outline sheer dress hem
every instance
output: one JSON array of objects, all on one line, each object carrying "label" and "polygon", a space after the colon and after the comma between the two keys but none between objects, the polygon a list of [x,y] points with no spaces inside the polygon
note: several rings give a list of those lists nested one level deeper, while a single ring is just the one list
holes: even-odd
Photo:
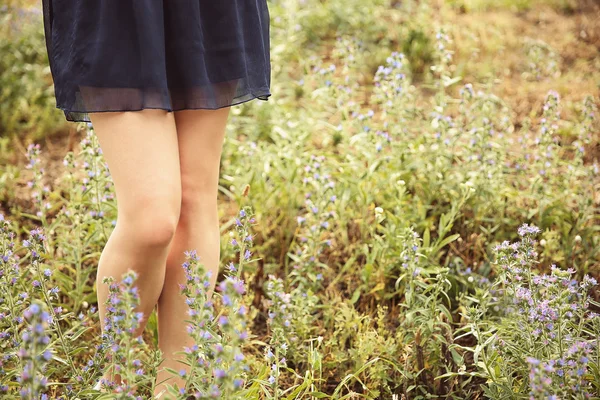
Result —
[{"label": "sheer dress hem", "polygon": [[163,110],[170,112],[188,110],[197,110],[201,109],[210,110],[214,110],[237,105],[256,99],[267,101],[270,96],[272,96],[269,88],[264,91],[252,92],[242,96],[239,96],[231,102],[220,106],[211,107],[205,106],[199,107],[189,106],[177,107],[155,106],[147,106],[124,108],[89,110],[82,110],[68,109],[63,106],[57,105],[56,108],[62,110],[67,121],[72,122],[90,122],[89,113],[116,112],[126,112],[141,111],[145,109],[156,109]]}]

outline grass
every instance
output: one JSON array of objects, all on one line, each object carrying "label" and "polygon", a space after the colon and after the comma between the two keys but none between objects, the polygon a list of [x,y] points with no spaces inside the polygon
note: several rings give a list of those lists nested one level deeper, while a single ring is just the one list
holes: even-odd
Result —
[{"label": "grass", "polygon": [[[598,237],[600,194],[597,102],[599,33],[590,4],[578,3],[567,13],[558,2],[491,2],[387,1],[362,2],[281,0],[269,2],[272,19],[272,97],[268,103],[252,102],[232,109],[223,151],[219,191],[223,292],[215,294],[215,306],[193,316],[194,332],[210,367],[219,369],[218,379],[200,365],[188,374],[188,394],[215,384],[226,398],[264,399],[345,398],[549,398],[584,398],[584,391],[596,396],[600,388],[599,311],[600,244]],[[19,386],[76,399],[86,396],[85,388],[107,365],[119,364],[147,396],[158,355],[156,317],[151,317],[139,352],[110,360],[102,353],[93,277],[100,252],[117,217],[109,177],[92,130],[84,125],[64,124],[37,147],[30,143],[35,136],[27,131],[2,136],[1,145],[14,151],[0,154],[0,213],[12,222],[1,225],[0,250],[10,260],[2,264],[0,313],[39,319],[38,308],[64,307],[58,327],[44,326],[54,357],[46,361],[34,358],[44,350],[25,341],[4,342],[7,355],[0,384],[12,385],[8,392],[16,398]],[[115,312],[125,316],[123,324],[136,323],[130,309],[135,300],[130,276],[115,293],[125,300]],[[32,332],[29,320],[0,319],[0,332]],[[22,386],[17,382],[29,360],[37,360],[36,374]],[[110,340],[124,348],[135,345],[127,335],[115,332]],[[39,289],[39,281],[60,291],[48,301]],[[189,290],[190,303],[202,308],[202,291]],[[235,316],[235,330],[219,319],[219,315]],[[225,365],[216,356],[219,345],[227,347]],[[191,258],[193,273],[202,281],[202,268]],[[65,335],[79,335],[80,341],[64,342]],[[45,375],[52,384],[46,389],[39,379]],[[141,362],[147,377],[135,376]],[[548,370],[570,360],[569,368]],[[219,335],[205,336],[206,325]],[[222,365],[233,368],[224,378]],[[242,241],[252,231],[252,242]],[[75,363],[63,363],[71,354]]]}]

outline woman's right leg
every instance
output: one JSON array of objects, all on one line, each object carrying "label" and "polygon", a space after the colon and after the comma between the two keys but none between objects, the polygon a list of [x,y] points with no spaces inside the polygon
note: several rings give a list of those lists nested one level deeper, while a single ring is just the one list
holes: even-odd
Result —
[{"label": "woman's right leg", "polygon": [[[181,203],[181,189],[179,155],[176,127],[173,114],[163,110],[147,109],[141,111],[89,113],[92,124],[114,183],[118,210],[117,223],[106,244],[100,257],[97,274],[98,305],[102,331],[105,331],[106,308],[104,304],[108,296],[108,285],[102,283],[102,277],[112,275],[118,281],[129,267],[138,272],[137,286],[139,291],[140,305],[136,310],[145,313],[142,322],[134,336],[141,334],[162,290],[165,276],[166,260],[179,218]],[[104,377],[120,383],[120,375],[112,376],[105,372]]]}]

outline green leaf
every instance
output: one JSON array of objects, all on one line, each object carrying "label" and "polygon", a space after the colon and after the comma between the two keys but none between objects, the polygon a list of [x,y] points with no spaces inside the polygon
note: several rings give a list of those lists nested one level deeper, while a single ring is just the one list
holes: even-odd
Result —
[{"label": "green leaf", "polygon": [[462,80],[462,76],[458,76],[451,79],[449,79],[446,77],[444,77],[444,87],[448,87]]},{"label": "green leaf", "polygon": [[325,393],[319,392],[309,392],[306,394],[317,398],[326,398],[331,396]]},{"label": "green leaf", "polygon": [[423,240],[422,245],[424,248],[428,248],[430,245],[430,232],[429,228],[426,228],[423,234]]},{"label": "green leaf", "polygon": [[355,304],[358,300],[361,294],[361,287],[357,287],[359,288],[356,288],[350,300],[350,302],[351,304]]},{"label": "green leaf", "polygon": [[454,241],[460,237],[460,234],[455,234],[445,238],[442,242],[437,245],[438,250],[439,249],[444,247],[448,244]]}]

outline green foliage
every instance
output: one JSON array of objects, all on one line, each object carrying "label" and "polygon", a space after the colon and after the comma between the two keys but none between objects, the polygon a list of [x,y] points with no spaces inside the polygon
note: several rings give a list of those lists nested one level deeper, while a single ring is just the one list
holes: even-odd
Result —
[{"label": "green foliage", "polygon": [[457,7],[466,12],[473,12],[482,11],[490,9],[507,9],[517,11],[526,11],[531,9],[537,5],[546,5],[551,6],[558,10],[567,14],[570,14],[577,10],[577,0],[446,0],[452,7]]},{"label": "green foliage", "polygon": [[532,5],[532,0],[502,0],[498,1],[488,0],[448,0],[448,3],[455,7],[459,7],[467,12],[480,11],[491,8],[507,8],[521,11],[530,9]]},{"label": "green foliage", "polygon": [[[186,293],[199,348],[187,355],[201,361],[188,376],[188,387],[248,399],[366,398],[546,398],[549,394],[572,395],[574,384],[591,393],[599,389],[598,319],[588,308],[597,295],[591,275],[598,277],[600,238],[598,234],[600,171],[594,149],[598,127],[596,99],[590,96],[576,106],[575,118],[564,119],[560,93],[550,90],[526,122],[517,124],[509,103],[495,93],[495,87],[457,76],[453,58],[457,47],[446,26],[434,23],[426,3],[407,1],[398,7],[384,1],[365,2],[317,1],[284,0],[271,2],[275,102],[252,102],[232,108],[222,158],[220,184],[221,204],[242,210],[227,223],[229,244],[220,251],[225,276],[216,312],[206,298],[207,276],[190,252],[185,266],[190,272]],[[100,252],[116,221],[116,206],[112,181],[92,128],[82,123],[78,150],[65,154],[64,169],[49,177],[39,144],[28,146],[26,167],[0,169],[0,200],[8,215],[0,220],[0,314],[16,318],[0,318],[3,360],[0,386],[6,399],[16,398],[27,361],[36,359],[42,349],[21,340],[29,325],[19,317],[40,297],[59,324],[44,327],[52,357],[44,360],[45,369],[33,369],[54,384],[45,387],[41,379],[23,379],[32,391],[83,398],[103,368],[101,340],[92,327],[98,325],[93,276]],[[133,380],[140,361],[150,374],[161,360],[145,346],[137,358],[126,352],[117,362]],[[383,25],[377,22],[386,8],[403,23],[392,40],[379,37]],[[532,312],[558,310],[551,329],[545,321],[527,319]],[[554,366],[561,361],[578,363],[575,374],[563,379]],[[134,296],[126,296],[122,307],[126,324],[132,324]],[[553,75],[541,56],[531,53],[541,78]],[[138,379],[142,396],[154,389],[148,377]],[[220,350],[230,374],[208,368],[220,362]],[[16,178],[24,179],[25,202],[18,198]],[[552,383],[546,380],[540,367],[553,368]],[[250,283],[245,293],[233,275]],[[327,51],[309,45],[313,39],[328,47]],[[515,244],[508,241],[518,235],[526,237]],[[120,337],[122,347],[135,344]]]},{"label": "green foliage", "polygon": [[64,120],[62,113],[55,108],[54,94],[48,61],[42,19],[38,9],[24,10],[17,7],[4,5],[4,12],[0,13],[0,68],[0,136],[7,136],[28,134],[34,140],[53,132],[58,124]]},{"label": "green foliage", "polygon": [[554,396],[577,399],[590,398],[600,386],[598,342],[600,335],[600,316],[592,310],[599,304],[589,297],[590,290],[597,286],[596,279],[586,275],[581,283],[571,277],[576,271],[572,268],[562,270],[553,264],[551,274],[539,274],[533,267],[538,263],[534,237],[540,232],[537,227],[524,225],[519,228],[520,241],[513,243],[506,241],[494,248],[495,258],[494,262],[500,279],[469,302],[473,305],[464,316],[469,320],[461,337],[472,335],[477,339],[477,346],[461,348],[473,352],[473,360],[479,370],[472,375],[485,377],[489,382],[481,388],[490,399],[514,396],[544,399]]},{"label": "green foliage", "polygon": [[429,37],[421,30],[411,30],[403,44],[402,49],[403,52],[409,60],[414,72],[422,74],[432,60],[432,46]]},{"label": "green foliage", "polygon": [[525,39],[525,45],[527,68],[527,79],[541,80],[543,78],[557,78],[560,74],[560,57],[554,49],[542,40]]}]

